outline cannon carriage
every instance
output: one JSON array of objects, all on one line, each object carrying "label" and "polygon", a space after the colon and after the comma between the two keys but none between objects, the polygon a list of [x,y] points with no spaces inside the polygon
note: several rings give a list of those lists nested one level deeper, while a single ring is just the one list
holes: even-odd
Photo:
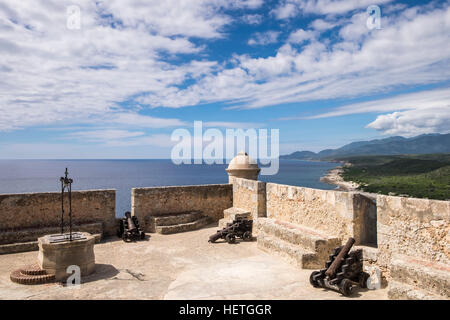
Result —
[{"label": "cannon carriage", "polygon": [[131,216],[131,213],[127,211],[124,218],[119,221],[119,227],[117,232],[117,236],[125,241],[125,242],[130,241],[142,240],[145,239],[145,233],[139,228],[139,224],[138,220],[136,216]]},{"label": "cannon carriage", "polygon": [[325,268],[318,271],[314,271],[310,276],[310,282],[312,286],[330,289],[341,293],[345,296],[350,296],[357,287],[366,288],[367,279],[369,278],[369,274],[363,271],[363,263],[362,250],[360,249],[349,252],[355,241],[352,237],[347,242],[344,246],[336,247],[325,264]]},{"label": "cannon carriage", "polygon": [[237,218],[231,223],[227,223],[226,227],[221,230],[218,230],[216,234],[209,237],[209,242],[213,243],[219,239],[223,239],[230,244],[234,243],[236,242],[236,238],[240,238],[245,241],[249,241],[253,239],[252,232],[253,225],[253,221],[248,219],[242,218]]}]

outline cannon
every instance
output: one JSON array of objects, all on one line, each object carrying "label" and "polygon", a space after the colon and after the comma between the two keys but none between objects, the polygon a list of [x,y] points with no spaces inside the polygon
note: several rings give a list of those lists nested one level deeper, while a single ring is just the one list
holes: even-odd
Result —
[{"label": "cannon", "polygon": [[236,218],[232,223],[228,223],[226,227],[221,230],[219,230],[213,235],[209,237],[209,242],[213,243],[219,239],[225,239],[229,244],[236,243],[236,238],[240,238],[245,241],[249,241],[253,239],[252,233],[252,229],[253,221],[248,219],[242,218]]},{"label": "cannon", "polygon": [[325,268],[318,271],[314,271],[310,276],[310,282],[313,287],[319,287],[333,290],[341,293],[345,296],[350,296],[357,287],[366,288],[367,279],[369,278],[369,274],[363,271],[363,263],[362,250],[360,249],[349,252],[355,241],[353,238],[349,238],[347,242],[344,246],[336,247],[325,264]]},{"label": "cannon", "polygon": [[130,241],[142,240],[145,239],[145,233],[140,230],[138,220],[136,216],[131,216],[131,213],[127,211],[124,218],[119,221],[119,227],[117,232],[117,236],[125,241],[125,242]]}]

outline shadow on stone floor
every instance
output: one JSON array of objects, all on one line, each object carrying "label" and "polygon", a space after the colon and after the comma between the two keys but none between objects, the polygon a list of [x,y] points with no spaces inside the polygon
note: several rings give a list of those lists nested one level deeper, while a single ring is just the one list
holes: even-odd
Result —
[{"label": "shadow on stone floor", "polygon": [[116,269],[113,265],[107,264],[96,264],[95,267],[95,272],[92,274],[88,276],[82,278],[81,283],[82,284],[111,278],[119,274],[119,270]]}]

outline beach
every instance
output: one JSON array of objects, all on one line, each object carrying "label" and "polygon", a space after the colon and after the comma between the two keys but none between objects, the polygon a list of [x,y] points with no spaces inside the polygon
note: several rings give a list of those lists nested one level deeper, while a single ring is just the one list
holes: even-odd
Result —
[{"label": "beach", "polygon": [[325,183],[332,184],[337,186],[336,190],[343,191],[356,191],[359,186],[360,185],[356,183],[351,181],[344,181],[344,180],[341,175],[345,166],[348,166],[352,164],[346,163],[342,166],[340,166],[332,169],[328,171],[326,175],[320,178],[320,182],[321,181]]}]

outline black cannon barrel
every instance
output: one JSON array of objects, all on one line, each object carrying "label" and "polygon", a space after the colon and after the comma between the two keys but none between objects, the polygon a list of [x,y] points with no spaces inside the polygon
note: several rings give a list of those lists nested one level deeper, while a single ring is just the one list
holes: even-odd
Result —
[{"label": "black cannon barrel", "polygon": [[210,236],[209,238],[209,242],[214,242],[218,240],[220,237],[221,239],[222,233],[222,231],[219,231],[215,234]]},{"label": "black cannon barrel", "polygon": [[325,273],[325,275],[329,277],[330,278],[334,278],[334,275],[335,277],[337,271],[344,260],[345,257],[348,253],[352,247],[355,242],[355,238],[349,238],[347,242],[332,263]]},{"label": "black cannon barrel", "polygon": [[238,225],[235,223],[235,224],[229,225],[229,226],[224,228],[221,230],[217,231],[217,233],[209,237],[209,242],[214,242],[223,236],[224,233],[228,233],[234,230],[232,229],[234,228]]}]

